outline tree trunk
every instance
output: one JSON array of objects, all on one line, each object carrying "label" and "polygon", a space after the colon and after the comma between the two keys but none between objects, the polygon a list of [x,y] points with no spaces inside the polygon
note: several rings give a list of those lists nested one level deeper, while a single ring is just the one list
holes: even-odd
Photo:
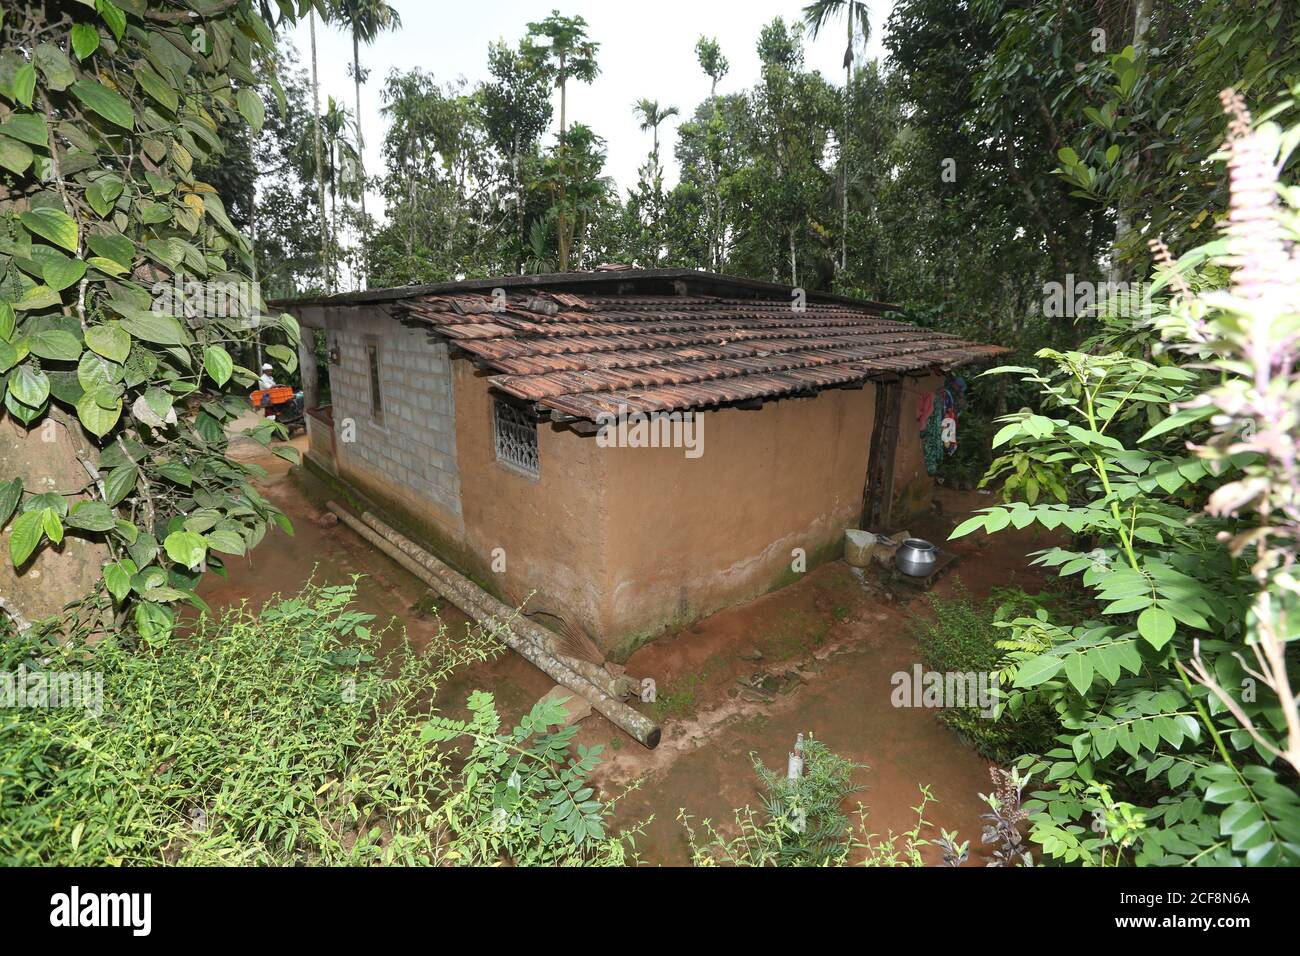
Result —
[{"label": "tree trunk", "polygon": [[565,63],[562,56],[560,62],[560,87],[561,97],[559,149],[560,153],[560,175],[558,229],[559,259],[559,272],[568,272],[569,244],[567,236],[567,184],[566,115],[566,84],[564,78]]},{"label": "tree trunk", "polygon": [[[356,110],[355,120],[357,139],[358,170],[360,181],[360,201],[362,244],[363,254],[368,240],[368,226],[366,216],[366,204],[365,193],[366,185],[364,161],[364,142],[361,121],[359,47],[357,32],[354,28],[353,33],[355,106]],[[359,288],[365,288],[364,265],[364,253],[358,271],[357,281]]]},{"label": "tree trunk", "polygon": [[[1120,261],[1120,251],[1129,234],[1132,230],[1131,211],[1127,202],[1122,195],[1117,199],[1115,234],[1111,257],[1109,280],[1113,283],[1122,282],[1128,270]],[[1135,0],[1134,12],[1133,45],[1135,56],[1140,56],[1145,48],[1151,21],[1153,0]],[[1138,163],[1138,155],[1135,151],[1125,162],[1123,179],[1130,182],[1136,175]]]},{"label": "tree trunk", "polygon": [[[710,269],[716,272],[721,270],[722,247],[722,236],[719,178],[720,171],[713,161],[713,157],[707,154],[708,140],[706,136],[706,157],[710,178],[709,221]],[[712,76],[711,97],[713,112],[713,122],[717,121],[719,114],[716,90],[717,78]]]},{"label": "tree trunk", "polygon": [[847,266],[847,244],[849,200],[848,196],[849,184],[848,159],[849,131],[849,107],[852,76],[852,55],[854,34],[853,27],[853,10],[849,8],[846,15],[848,23],[848,50],[846,54],[846,83],[844,95],[844,133],[841,145],[842,211],[841,255],[840,272],[846,271]]},{"label": "tree trunk", "polygon": [[311,49],[313,106],[313,140],[317,174],[318,198],[321,219],[320,228],[321,263],[324,291],[328,293],[333,291],[333,272],[329,254],[328,231],[323,155],[320,131],[319,87],[317,69],[317,54],[314,7],[309,12],[310,41]]}]

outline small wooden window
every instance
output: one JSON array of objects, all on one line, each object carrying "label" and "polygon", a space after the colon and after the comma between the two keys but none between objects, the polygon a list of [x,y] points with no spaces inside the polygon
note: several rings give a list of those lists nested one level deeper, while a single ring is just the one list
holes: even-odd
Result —
[{"label": "small wooden window", "polygon": [[370,391],[371,416],[377,421],[383,422],[383,403],[380,382],[380,348],[378,342],[366,342]]},{"label": "small wooden window", "polygon": [[494,398],[494,428],[496,456],[498,460],[533,477],[539,476],[538,430],[536,419],[525,410],[498,398]]}]

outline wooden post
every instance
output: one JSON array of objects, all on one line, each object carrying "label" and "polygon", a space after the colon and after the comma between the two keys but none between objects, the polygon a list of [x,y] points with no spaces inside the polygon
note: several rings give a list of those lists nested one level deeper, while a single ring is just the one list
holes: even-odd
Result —
[{"label": "wooden post", "polygon": [[876,382],[876,403],[862,513],[862,529],[887,534],[892,530],[892,515],[894,471],[901,428],[902,394],[901,380]]}]

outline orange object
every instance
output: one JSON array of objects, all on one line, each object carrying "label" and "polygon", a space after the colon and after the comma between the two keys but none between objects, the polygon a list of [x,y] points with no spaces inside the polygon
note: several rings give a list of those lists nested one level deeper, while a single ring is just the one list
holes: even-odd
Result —
[{"label": "orange object", "polygon": [[261,408],[288,403],[294,398],[294,391],[290,386],[276,386],[270,389],[261,389],[253,391],[249,397],[254,407]]}]

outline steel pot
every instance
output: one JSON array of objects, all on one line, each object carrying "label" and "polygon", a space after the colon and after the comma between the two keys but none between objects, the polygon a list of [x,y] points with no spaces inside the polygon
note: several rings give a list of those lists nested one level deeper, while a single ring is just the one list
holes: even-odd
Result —
[{"label": "steel pot", "polygon": [[897,550],[895,558],[897,569],[905,574],[915,577],[924,577],[933,570],[937,562],[937,548],[929,542],[919,538],[906,538]]}]

